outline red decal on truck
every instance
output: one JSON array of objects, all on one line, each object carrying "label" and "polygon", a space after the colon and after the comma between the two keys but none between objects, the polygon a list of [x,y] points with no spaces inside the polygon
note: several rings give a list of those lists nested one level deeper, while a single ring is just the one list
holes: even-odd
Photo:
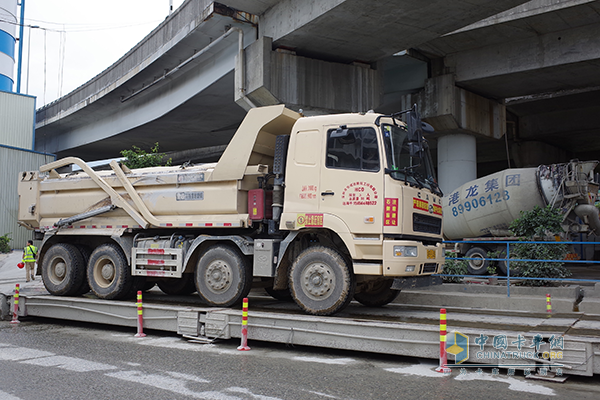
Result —
[{"label": "red decal on truck", "polygon": [[297,214],[297,227],[323,227],[323,214]]},{"label": "red decal on truck", "polygon": [[398,198],[385,198],[384,222],[384,226],[398,226]]},{"label": "red decal on truck", "polygon": [[424,211],[429,211],[428,202],[418,198],[413,198],[413,208],[416,209]]}]

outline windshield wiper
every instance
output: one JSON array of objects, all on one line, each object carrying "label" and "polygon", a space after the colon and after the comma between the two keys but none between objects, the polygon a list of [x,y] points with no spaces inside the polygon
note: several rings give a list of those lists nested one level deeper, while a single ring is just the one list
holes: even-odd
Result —
[{"label": "windshield wiper", "polygon": [[435,180],[430,178],[426,178],[425,180],[432,188],[435,194],[436,194],[441,197],[443,197],[443,193],[441,190],[441,189]]},{"label": "windshield wiper", "polygon": [[416,182],[419,184],[419,188],[421,189],[427,186],[427,181],[423,176],[421,173],[415,171],[413,174],[413,176]]}]

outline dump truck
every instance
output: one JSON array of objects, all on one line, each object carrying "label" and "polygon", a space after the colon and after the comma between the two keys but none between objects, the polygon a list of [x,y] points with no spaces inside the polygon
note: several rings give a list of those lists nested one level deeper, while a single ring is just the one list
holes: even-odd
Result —
[{"label": "dump truck", "polygon": [[[112,160],[109,171],[95,171],[79,158],[69,157],[42,166],[38,171],[21,172],[18,188],[20,224],[34,231],[35,238],[40,241],[38,259],[45,288],[53,295],[74,296],[91,291],[100,299],[121,299],[156,284],[165,294],[197,294],[206,305],[228,307],[240,302],[253,287],[261,287],[278,300],[292,299],[308,314],[331,315],[345,308],[353,298],[367,306],[379,306],[392,302],[402,288],[436,284],[444,263],[442,243],[442,193],[437,185],[424,131],[428,125],[422,122],[415,107],[389,116],[371,112],[305,117],[280,105],[250,109],[217,163],[132,169]],[[79,171],[63,173],[56,170],[75,164]]]},{"label": "dump truck", "polygon": [[[468,272],[475,275],[486,275],[489,264],[488,255],[493,252],[501,256],[506,252],[506,244],[478,243],[478,238],[481,242],[518,240],[508,229],[510,224],[520,216],[521,211],[533,210],[536,206],[543,207],[550,206],[559,210],[563,216],[563,227],[566,240],[571,234],[588,233],[600,234],[600,221],[595,203],[597,198],[599,186],[597,176],[593,173],[599,161],[583,161],[573,160],[567,163],[541,165],[536,168],[507,169],[466,183],[446,196],[443,203],[444,234],[447,239],[455,241],[467,241],[457,245],[458,257],[468,258]],[[507,273],[506,262],[498,261],[498,268],[503,275]]]}]

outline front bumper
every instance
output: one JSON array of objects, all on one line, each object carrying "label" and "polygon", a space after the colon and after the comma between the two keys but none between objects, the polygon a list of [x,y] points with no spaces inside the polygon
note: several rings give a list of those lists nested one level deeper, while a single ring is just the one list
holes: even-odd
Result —
[{"label": "front bumper", "polygon": [[[407,241],[385,240],[383,244],[383,276],[400,276],[398,277],[429,275],[436,273],[441,273],[444,262],[445,262],[444,251],[442,243],[435,245],[425,245],[420,242],[414,241]],[[417,257],[396,257],[394,253],[394,246],[417,246]]]}]

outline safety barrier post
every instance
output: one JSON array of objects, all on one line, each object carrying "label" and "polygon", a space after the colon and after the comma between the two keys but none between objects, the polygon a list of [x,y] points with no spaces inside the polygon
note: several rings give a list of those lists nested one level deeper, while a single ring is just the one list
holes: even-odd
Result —
[{"label": "safety barrier post", "polygon": [[246,351],[250,350],[250,348],[247,343],[247,338],[248,310],[248,298],[244,298],[243,300],[242,321],[241,340],[241,344],[237,349],[240,351]]},{"label": "safety barrier post", "polygon": [[142,298],[142,291],[138,291],[137,294],[137,304],[136,302],[137,308],[138,319],[137,322],[137,333],[134,337],[144,337],[147,335],[143,333],[143,319]]},{"label": "safety barrier post", "polygon": [[18,319],[19,298],[20,285],[16,283],[15,291],[13,299],[13,316],[11,321],[10,324],[19,324],[20,322]]},{"label": "safety barrier post", "polygon": [[439,366],[435,371],[445,373],[450,373],[451,369],[447,365],[446,340],[447,334],[446,313],[446,309],[440,309],[440,361]]},{"label": "safety barrier post", "polygon": [[552,311],[551,300],[551,294],[546,294],[546,304],[547,312],[548,316],[551,316]]}]

